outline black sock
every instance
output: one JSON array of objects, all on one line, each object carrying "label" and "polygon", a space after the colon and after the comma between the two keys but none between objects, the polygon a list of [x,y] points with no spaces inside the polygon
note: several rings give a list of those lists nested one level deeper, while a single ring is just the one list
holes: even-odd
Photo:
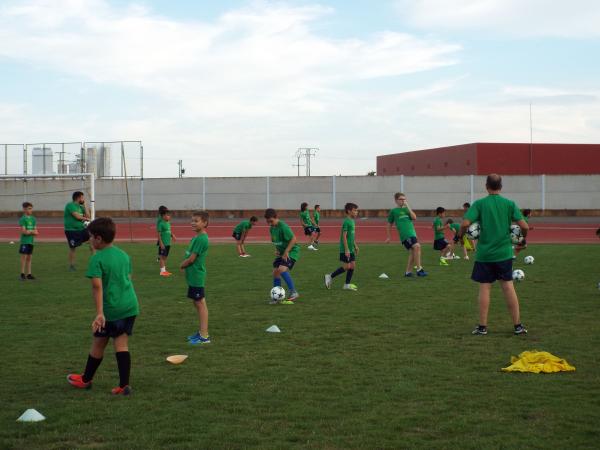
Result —
[{"label": "black sock", "polygon": [[118,366],[120,381],[120,387],[123,388],[129,384],[129,379],[131,364],[131,360],[129,351],[122,352],[116,352],[116,357]]},{"label": "black sock", "polygon": [[352,278],[354,270],[355,269],[348,269],[346,272],[346,284],[350,284],[350,282]]},{"label": "black sock", "polygon": [[331,277],[334,278],[339,275],[345,272],[345,271],[343,267],[339,267],[336,271],[331,274]]},{"label": "black sock", "polygon": [[82,380],[86,383],[92,380],[96,372],[102,361],[102,358],[96,358],[88,354],[88,358],[83,376],[82,375]]}]

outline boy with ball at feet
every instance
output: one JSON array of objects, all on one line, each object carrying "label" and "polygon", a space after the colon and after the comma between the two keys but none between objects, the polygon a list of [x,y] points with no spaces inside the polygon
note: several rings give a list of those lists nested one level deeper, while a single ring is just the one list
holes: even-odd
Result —
[{"label": "boy with ball at feet", "polygon": [[[265,210],[264,216],[270,228],[271,241],[276,246],[276,257],[273,263],[273,287],[281,286],[281,277],[285,280],[290,294],[287,300],[281,301],[281,304],[292,305],[299,296],[290,273],[299,257],[300,249],[296,237],[289,226],[282,220],[278,218],[277,213],[274,209],[269,208]],[[277,304],[278,300],[271,300],[271,304]]]},{"label": "boy with ball at feet", "polygon": [[119,385],[110,391],[115,395],[128,395],[132,392],[129,383],[131,360],[128,343],[139,308],[137,297],[131,279],[131,262],[129,257],[124,251],[112,245],[117,230],[111,218],[103,217],[91,222],[87,228],[91,236],[90,241],[96,252],[90,259],[86,276],[91,279],[93,296],[96,308],[96,316],[92,323],[93,342],[83,374],[68,374],[67,381],[76,388],[90,389],[94,375],[103,360],[104,352],[110,338],[113,338],[120,380]]},{"label": "boy with ball at feet", "polygon": [[346,280],[343,289],[355,291],[358,290],[356,285],[350,283],[351,281],[355,267],[356,254],[358,256],[359,249],[355,241],[355,219],[358,214],[358,206],[353,203],[346,203],[345,208],[346,218],[343,222],[340,239],[340,259],[342,266],[330,274],[325,274],[325,287],[330,290],[334,278],[346,271]]},{"label": "boy with ball at feet", "polygon": [[209,214],[205,211],[195,211],[192,215],[191,226],[196,235],[191,241],[186,251],[185,255],[186,259],[180,264],[180,269],[185,271],[186,280],[188,285],[187,297],[193,301],[198,315],[199,329],[196,333],[188,337],[188,342],[192,345],[197,345],[208,344],[211,342],[208,332],[208,310],[205,295],[205,285],[206,273],[205,261],[208,250],[209,244],[208,236],[206,230],[209,220]]},{"label": "boy with ball at feet", "polygon": [[388,224],[387,231],[387,238],[385,242],[389,243],[391,239],[391,227],[395,224],[399,234],[400,240],[409,253],[405,274],[405,277],[412,277],[413,264],[417,271],[417,276],[421,277],[428,276],[421,265],[421,249],[413,223],[416,219],[416,215],[409,205],[405,194],[401,193],[396,193],[394,197],[397,207],[390,210],[387,220]]}]

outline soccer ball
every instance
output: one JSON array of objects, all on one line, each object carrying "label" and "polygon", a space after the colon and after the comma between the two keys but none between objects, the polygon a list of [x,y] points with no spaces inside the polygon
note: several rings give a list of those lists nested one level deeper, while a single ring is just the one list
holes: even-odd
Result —
[{"label": "soccer ball", "polygon": [[523,239],[523,237],[521,229],[519,225],[513,224],[510,228],[510,234],[511,240],[513,244],[519,244]]},{"label": "soccer ball", "polygon": [[270,294],[271,299],[275,301],[279,301],[284,299],[285,297],[285,291],[283,287],[279,286],[276,286],[271,289]]},{"label": "soccer ball", "polygon": [[86,229],[89,225],[90,223],[90,221],[86,221],[88,220],[84,221],[83,220],[83,224]]},{"label": "soccer ball", "polygon": [[513,271],[512,276],[513,280],[517,281],[521,281],[524,280],[525,276],[525,275],[524,271],[520,269],[517,269]]},{"label": "soccer ball", "polygon": [[525,256],[524,261],[524,263],[530,265],[534,263],[534,257],[532,256]]},{"label": "soccer ball", "polygon": [[480,224],[477,222],[473,222],[468,228],[466,232],[467,238],[471,240],[476,240],[479,238],[481,230]]}]

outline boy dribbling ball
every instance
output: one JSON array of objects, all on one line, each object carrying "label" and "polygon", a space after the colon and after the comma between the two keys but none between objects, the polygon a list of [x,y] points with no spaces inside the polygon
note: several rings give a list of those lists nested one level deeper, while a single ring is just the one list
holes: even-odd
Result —
[{"label": "boy dribbling ball", "polygon": [[111,390],[113,395],[128,395],[132,392],[129,384],[131,361],[127,340],[132,333],[134,323],[139,311],[138,300],[131,279],[131,262],[129,256],[123,251],[112,244],[116,233],[116,227],[111,218],[103,217],[92,221],[87,228],[91,236],[90,241],[96,253],[90,258],[86,275],[92,282],[93,297],[96,309],[96,316],[92,322],[93,342],[83,374],[68,374],[67,381],[76,388],[91,389],[93,378],[103,359],[105,349],[110,339],[113,338],[120,380],[119,385]]}]

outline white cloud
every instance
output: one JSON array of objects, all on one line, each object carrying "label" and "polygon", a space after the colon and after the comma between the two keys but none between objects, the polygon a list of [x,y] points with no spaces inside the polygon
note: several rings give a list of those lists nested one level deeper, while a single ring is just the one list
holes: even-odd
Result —
[{"label": "white cloud", "polygon": [[494,33],[509,36],[552,36],[576,38],[595,37],[600,36],[600,3],[595,0],[454,0],[396,0],[396,8],[401,17],[413,26],[430,30],[457,30],[468,31],[477,30],[483,34]]}]

